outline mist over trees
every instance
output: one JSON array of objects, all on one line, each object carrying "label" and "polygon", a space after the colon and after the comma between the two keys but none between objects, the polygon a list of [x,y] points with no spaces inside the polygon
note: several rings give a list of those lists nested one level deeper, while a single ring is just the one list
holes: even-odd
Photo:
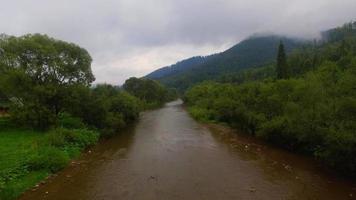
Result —
[{"label": "mist over trees", "polygon": [[[280,46],[276,64],[254,69],[219,79],[221,83],[215,82],[208,82],[197,85],[186,92],[185,100],[192,115],[198,119],[205,121],[211,121],[224,122],[245,132],[291,150],[311,155],[320,160],[346,174],[356,176],[356,124],[356,33],[350,22],[342,27],[328,31],[328,38],[317,43],[313,42],[294,51],[286,58],[282,47]],[[289,66],[290,74],[286,74],[282,67]]]},{"label": "mist over trees", "polygon": [[247,69],[258,68],[275,62],[277,53],[277,48],[281,40],[283,40],[284,47],[287,54],[296,48],[306,44],[306,41],[297,39],[274,35],[264,35],[262,36],[252,36],[240,42],[227,50],[223,52],[203,57],[193,57],[179,62],[172,66],[159,69],[147,75],[146,77],[154,79],[171,88],[175,88],[182,93],[189,88],[198,83],[208,80],[216,80],[221,78],[221,76],[228,76],[232,74],[239,74]]}]

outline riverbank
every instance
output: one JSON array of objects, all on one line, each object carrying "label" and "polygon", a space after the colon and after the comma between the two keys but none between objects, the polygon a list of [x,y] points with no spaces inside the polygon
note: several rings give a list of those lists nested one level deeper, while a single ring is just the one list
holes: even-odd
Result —
[{"label": "riverbank", "polygon": [[[341,85],[336,85],[334,89],[329,87],[327,82],[317,78],[315,85],[310,75],[306,77],[283,80],[257,81],[240,84],[209,82],[196,85],[186,92],[185,101],[192,116],[201,121],[225,123],[254,137],[262,139],[267,142],[290,151],[304,154],[319,160],[341,174],[348,177],[356,177],[356,160],[354,155],[356,151],[355,116],[355,96],[350,93],[344,96],[344,94],[337,95],[332,91],[342,91]],[[351,73],[344,70],[341,75],[346,76]],[[311,74],[319,76],[319,70]],[[318,93],[325,90],[325,94]]]},{"label": "riverbank", "polygon": [[99,133],[85,129],[68,129],[60,128],[45,132],[16,128],[13,126],[4,125],[10,123],[2,117],[0,125],[0,158],[1,162],[0,167],[0,200],[6,200],[15,199],[23,192],[31,188],[47,177],[57,172],[67,166],[71,159],[78,157],[83,150],[93,145],[98,141]]},{"label": "riverbank", "polygon": [[[245,151],[256,156],[261,157],[268,159],[276,165],[282,170],[291,172],[295,169],[301,168],[305,169],[309,171],[313,171],[332,180],[337,180],[352,183],[353,181],[341,176],[330,168],[314,158],[307,155],[300,154],[283,149],[276,146],[261,139],[239,131],[233,128],[227,124],[208,122],[200,122],[220,139],[229,144],[232,149],[237,149],[241,151]],[[293,159],[284,159],[288,157],[293,157]]]},{"label": "riverbank", "polygon": [[303,156],[297,155],[281,149],[266,145],[253,137],[237,134],[231,129],[224,127],[208,127],[204,124],[199,123],[190,117],[180,102],[169,103],[163,108],[147,111],[142,113],[139,121],[131,128],[123,133],[101,142],[91,149],[91,153],[85,154],[64,170],[34,191],[30,191],[21,196],[20,200],[34,200],[49,199],[53,200],[74,199],[96,200],[103,199],[175,200],[186,199],[226,200],[243,199],[257,199],[261,200],[284,199],[321,199],[325,200],[342,199],[354,199],[356,188],[355,184],[327,173],[322,173],[318,164]]},{"label": "riverbank", "polygon": [[[109,140],[117,134],[111,133],[101,133],[86,129],[86,126],[80,124],[79,129],[65,128],[58,128],[44,132],[15,127],[7,118],[3,116],[0,120],[0,160],[2,161],[0,165],[0,200],[10,200],[15,199],[25,192],[30,190],[35,191],[41,185],[45,184],[50,177],[54,176],[72,163],[76,165],[81,163],[74,161],[79,157],[90,147],[96,145],[101,137],[101,140]],[[124,132],[132,126],[136,121],[132,121],[121,128],[120,133]],[[163,106],[162,104],[153,106],[146,106],[144,110],[153,110]],[[71,120],[67,121],[71,123],[64,123],[68,126],[79,125]]]}]

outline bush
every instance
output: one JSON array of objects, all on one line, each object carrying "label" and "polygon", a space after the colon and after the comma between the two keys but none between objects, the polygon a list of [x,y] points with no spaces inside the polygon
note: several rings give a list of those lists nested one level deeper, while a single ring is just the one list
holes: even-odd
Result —
[{"label": "bush", "polygon": [[41,130],[46,130],[55,124],[57,119],[56,118],[55,114],[52,113],[48,108],[44,107],[39,104],[34,104],[28,103],[28,104],[20,106],[16,105],[11,105],[10,108],[10,116],[13,122],[21,126],[27,126]]},{"label": "bush", "polygon": [[326,162],[340,171],[348,175],[356,176],[356,136],[354,133],[350,132],[339,133],[334,130],[329,130],[329,132],[325,138],[325,145],[321,147],[318,151],[315,152],[315,156]]},{"label": "bush", "polygon": [[211,116],[212,116],[211,112],[207,109],[203,108],[201,108],[194,106],[195,107],[190,107],[189,109],[189,113],[196,119],[200,121],[206,122],[211,121]]},{"label": "bush", "polygon": [[63,112],[59,114],[59,126],[63,128],[74,129],[80,129],[85,128],[85,125],[80,118],[71,116],[69,113]]},{"label": "bush", "polygon": [[67,137],[67,140],[72,144],[81,148],[85,148],[92,145],[96,144],[99,138],[99,134],[97,132],[89,130],[83,129],[76,129],[78,130],[73,130],[72,134],[68,135],[71,137]]},{"label": "bush", "polygon": [[74,129],[72,130],[61,128],[53,130],[49,132],[45,138],[45,142],[50,146],[58,147],[75,146],[80,148],[84,148],[88,146],[93,145],[98,141],[99,135],[97,132],[85,129]]},{"label": "bush", "polygon": [[29,158],[27,165],[31,170],[48,170],[52,172],[56,172],[66,166],[70,159],[71,158],[79,154],[80,150],[85,148],[96,143],[99,137],[98,133],[94,131],[84,129],[80,129],[70,130],[68,129],[60,128],[50,131],[43,139],[38,142],[39,146],[36,153]]},{"label": "bush", "polygon": [[48,170],[51,172],[56,172],[59,170],[64,168],[68,163],[70,159],[68,155],[65,151],[59,149],[53,146],[45,146],[47,147],[43,147],[39,148],[37,154],[36,154],[29,158],[28,165],[29,169],[34,170]]},{"label": "bush", "polygon": [[215,83],[202,83],[192,88],[186,92],[185,101],[192,116],[203,121],[214,120],[221,122],[226,122],[235,127],[264,139],[272,143],[294,151],[312,155],[342,172],[347,172],[356,176],[356,134],[355,130],[356,108],[356,93],[354,89],[356,77],[356,65],[349,64],[347,68],[330,61],[322,64],[319,68],[307,73],[303,77],[271,81],[260,81],[245,83],[239,85]]}]

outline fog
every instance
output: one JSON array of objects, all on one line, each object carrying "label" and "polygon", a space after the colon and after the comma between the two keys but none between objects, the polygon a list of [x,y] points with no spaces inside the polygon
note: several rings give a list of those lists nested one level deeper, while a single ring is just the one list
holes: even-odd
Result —
[{"label": "fog", "polygon": [[182,59],[197,55],[205,55],[221,51],[249,36],[258,33],[274,33],[297,37],[311,38],[317,37],[320,31],[337,26],[349,21],[356,19],[356,0],[293,0],[289,1],[281,0],[149,0],[63,0],[59,1],[37,0],[0,0],[0,32],[13,35],[21,35],[29,33],[42,33],[60,39],[76,43],[89,51],[94,61],[92,66],[97,83],[104,82],[115,84],[122,84],[125,79],[132,76],[142,76],[160,67],[172,64]]}]

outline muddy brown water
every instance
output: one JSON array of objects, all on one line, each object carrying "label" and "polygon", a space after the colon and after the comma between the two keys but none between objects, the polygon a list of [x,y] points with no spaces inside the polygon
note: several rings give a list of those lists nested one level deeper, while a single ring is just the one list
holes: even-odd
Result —
[{"label": "muddy brown water", "polygon": [[250,199],[273,200],[318,199],[322,200],[341,199],[353,199],[356,194],[356,184],[323,171],[321,165],[309,159],[275,148],[266,145],[253,139],[233,133],[230,129],[218,126],[210,126],[199,124],[191,118],[183,107],[180,100],[168,104],[163,108],[143,113],[138,123],[127,131],[109,140],[104,141],[73,163],[66,169],[33,191],[26,192],[20,199],[27,200],[51,199],[56,200],[102,200],[106,199],[163,200],[209,200]]}]

